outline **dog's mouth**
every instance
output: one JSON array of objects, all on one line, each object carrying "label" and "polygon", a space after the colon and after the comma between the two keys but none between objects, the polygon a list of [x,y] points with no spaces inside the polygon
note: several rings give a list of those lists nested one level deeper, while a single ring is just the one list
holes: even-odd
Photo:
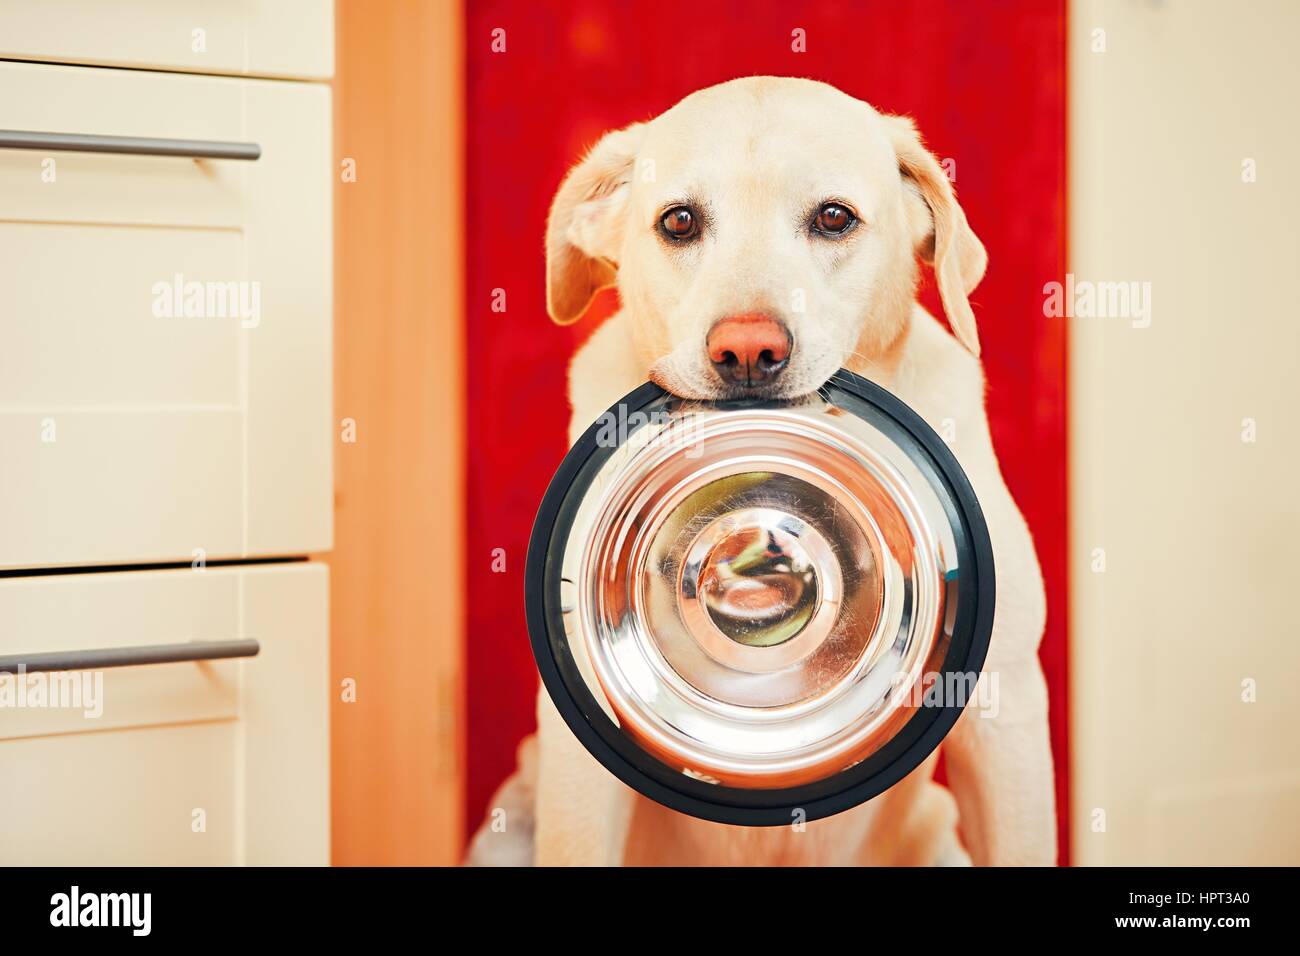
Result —
[{"label": "dog's mouth", "polygon": [[696,401],[719,402],[746,401],[794,401],[815,393],[826,381],[801,387],[785,375],[775,381],[743,385],[730,384],[717,380],[701,382],[694,376],[682,375],[665,361],[659,361],[650,368],[648,376],[650,381],[679,398]]}]

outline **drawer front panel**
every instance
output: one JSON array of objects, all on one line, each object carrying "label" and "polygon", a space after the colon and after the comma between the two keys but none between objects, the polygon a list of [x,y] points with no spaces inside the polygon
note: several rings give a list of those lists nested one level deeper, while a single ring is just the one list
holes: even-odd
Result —
[{"label": "drawer front panel", "polygon": [[[250,171],[260,163],[263,169],[285,159],[278,149],[255,161],[203,159],[28,149],[0,149],[0,220],[70,223],[182,225],[212,228],[242,228],[246,223],[245,203]],[[249,142],[245,113],[249,93],[268,84],[141,72],[0,63],[0,129],[113,137],[161,138],[191,141]]]},{"label": "drawer front panel", "polygon": [[257,161],[49,152],[0,148],[0,387],[0,434],[8,457],[0,481],[0,569],[187,560],[199,549],[210,559],[327,551],[332,539],[329,90],[298,84],[0,62],[0,128],[24,129],[43,122],[59,132],[257,142],[263,150]]},{"label": "drawer front panel", "polygon": [[217,318],[169,316],[161,306],[176,299],[175,276],[217,275],[245,279],[245,249],[241,232],[168,230],[8,223],[0,226],[0,289],[7,300],[6,347],[0,358],[0,408],[219,406],[236,412],[242,407],[240,322]]},{"label": "drawer front panel", "polygon": [[[0,863],[209,863],[324,864],[328,862],[328,579],[324,565],[295,564],[20,577],[0,579],[0,656],[253,638],[261,645],[256,657],[63,672],[0,678],[0,856]],[[194,809],[205,810],[206,831],[191,830]],[[81,696],[74,697],[67,681],[77,681]]]},{"label": "drawer front panel", "polygon": [[117,0],[8,0],[0,6],[0,57],[130,66],[199,72],[314,78],[327,78],[333,73],[333,3],[326,0]]},{"label": "drawer front panel", "polygon": [[[241,581],[238,574],[216,570],[199,572],[143,572],[25,577],[0,580],[0,656],[225,640],[241,637],[240,604]],[[239,715],[239,662],[220,661],[114,668],[28,676],[29,691],[0,696],[0,739],[218,719],[233,719]]]},{"label": "drawer front panel", "polygon": [[239,730],[233,721],[197,725],[0,742],[0,767],[6,775],[6,788],[0,799],[5,818],[0,821],[0,863],[7,865],[231,865],[239,862],[236,791],[230,786],[237,769]]}]

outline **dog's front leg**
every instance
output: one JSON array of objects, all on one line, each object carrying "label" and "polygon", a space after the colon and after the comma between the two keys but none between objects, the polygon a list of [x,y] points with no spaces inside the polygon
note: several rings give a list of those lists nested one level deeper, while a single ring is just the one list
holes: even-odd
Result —
[{"label": "dog's front leg", "polygon": [[[538,697],[539,774],[537,787],[535,860],[538,865],[621,865],[636,794],[600,765],[568,728],[543,688]],[[569,426],[569,443],[574,444],[592,422],[596,421],[609,405],[645,380],[645,370],[637,361],[626,319],[621,313],[609,318],[577,352],[570,366],[570,401],[574,411]]]},{"label": "dog's front leg", "polygon": [[635,795],[591,756],[565,724],[546,692],[541,690],[538,700],[539,773],[536,800],[535,864],[541,866],[605,866],[621,864]]},{"label": "dog's front leg", "polygon": [[976,865],[1053,865],[1057,857],[1053,766],[1049,735],[1047,687],[1037,654],[1045,624],[1046,610],[1041,577],[1028,528],[990,460],[970,471],[987,519],[996,560],[997,596],[993,630],[977,702],[969,704],[944,744],[949,783],[958,804],[960,833]]},{"label": "dog's front leg", "polygon": [[[960,832],[975,865],[1053,865],[1056,860],[1056,829],[1052,761],[1048,732],[1046,683],[1036,658],[1023,663],[997,669],[998,699],[996,716],[988,716],[972,703],[943,744],[949,783],[958,804]],[[994,673],[986,668],[985,679]]]}]

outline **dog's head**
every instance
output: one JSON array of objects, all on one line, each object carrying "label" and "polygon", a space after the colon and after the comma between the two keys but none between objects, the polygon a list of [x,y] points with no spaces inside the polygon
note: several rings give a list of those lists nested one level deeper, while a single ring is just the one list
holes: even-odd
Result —
[{"label": "dog's head", "polygon": [[957,338],[975,355],[980,347],[967,296],[983,275],[987,256],[956,201],[940,163],[924,148],[909,118],[885,115],[825,84],[792,78],[756,77],[736,80],[697,92],[651,121],[608,133],[567,176],[553,201],[547,233],[547,310],[561,324],[577,320],[599,289],[616,284],[653,379],[682,397],[704,399],[744,396],[792,398],[816,390],[839,366],[873,361],[899,342],[908,325],[919,257],[932,264],[943,305]]}]

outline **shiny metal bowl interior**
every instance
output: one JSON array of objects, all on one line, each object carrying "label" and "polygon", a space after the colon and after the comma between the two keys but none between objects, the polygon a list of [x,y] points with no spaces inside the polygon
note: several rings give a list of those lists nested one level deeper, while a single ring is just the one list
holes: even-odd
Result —
[{"label": "shiny metal bowl interior", "polygon": [[906,722],[917,705],[916,689],[925,674],[938,671],[949,646],[958,575],[957,550],[942,503],[916,464],[874,425],[817,396],[795,406],[717,407],[671,400],[627,435],[598,468],[563,545],[561,598],[566,639],[583,682],[609,718],[657,760],[697,780],[751,789],[785,788],[828,778],[874,754]]}]

